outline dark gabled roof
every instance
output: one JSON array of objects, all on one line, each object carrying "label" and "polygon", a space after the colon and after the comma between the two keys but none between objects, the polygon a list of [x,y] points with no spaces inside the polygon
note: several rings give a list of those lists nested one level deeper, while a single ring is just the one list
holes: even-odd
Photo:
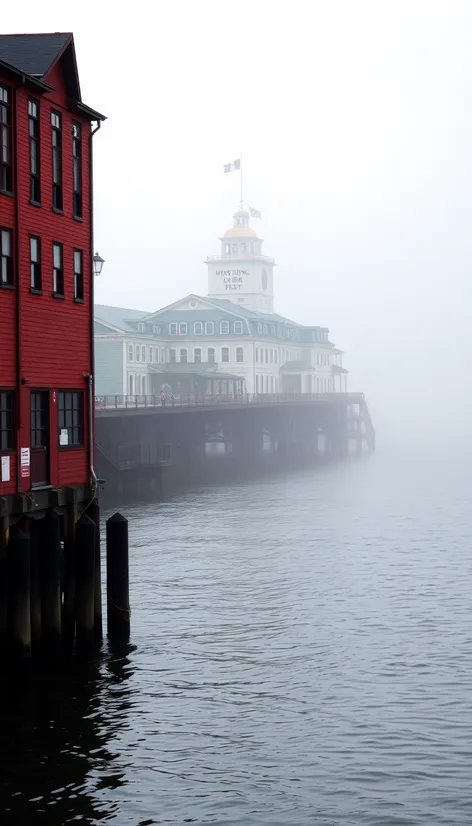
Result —
[{"label": "dark gabled roof", "polygon": [[[71,105],[75,106],[82,114],[93,120],[105,120],[105,116],[82,103],[75,53],[74,41],[72,33],[53,33],[0,35],[0,63],[7,64],[11,71],[21,72],[26,78],[27,82],[39,82],[57,62],[60,58],[62,63],[64,83]],[[52,87],[44,85],[44,91],[53,91]]]},{"label": "dark gabled roof", "polygon": [[49,33],[47,34],[26,34],[0,35],[0,60],[4,60],[23,72],[38,77],[42,77],[56,60],[72,37],[72,33]]}]

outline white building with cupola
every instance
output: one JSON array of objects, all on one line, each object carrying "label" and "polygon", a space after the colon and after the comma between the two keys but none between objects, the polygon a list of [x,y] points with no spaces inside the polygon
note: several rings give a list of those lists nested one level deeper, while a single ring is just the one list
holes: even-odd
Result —
[{"label": "white building with cupola", "polygon": [[177,396],[237,393],[265,394],[284,393],[333,393],[347,391],[347,372],[342,363],[342,352],[330,341],[328,327],[302,325],[274,312],[274,259],[262,253],[263,240],[250,224],[250,212],[241,207],[233,215],[233,225],[220,239],[220,253],[207,257],[208,277],[208,296],[189,295],[161,309],[145,308],[138,310],[95,305],[96,395],[155,395],[163,389]]}]

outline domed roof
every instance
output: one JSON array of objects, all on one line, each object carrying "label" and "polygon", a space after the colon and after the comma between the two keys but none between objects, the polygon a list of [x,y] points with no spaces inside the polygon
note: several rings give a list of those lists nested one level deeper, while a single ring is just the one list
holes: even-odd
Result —
[{"label": "domed roof", "polygon": [[250,216],[249,212],[242,208],[240,209],[234,213],[233,217],[235,218],[240,217],[249,218]]},{"label": "domed roof", "polygon": [[257,234],[253,228],[246,226],[236,226],[227,230],[224,234],[223,238],[244,238],[253,237],[258,238]]}]

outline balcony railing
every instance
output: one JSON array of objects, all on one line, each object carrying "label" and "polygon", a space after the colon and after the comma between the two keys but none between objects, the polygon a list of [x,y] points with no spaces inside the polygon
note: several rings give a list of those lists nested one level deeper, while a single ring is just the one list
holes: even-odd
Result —
[{"label": "balcony railing", "polygon": [[271,257],[260,254],[260,255],[253,253],[239,251],[235,252],[222,253],[219,255],[215,255],[207,256],[207,262],[217,261],[219,260],[223,261],[240,260],[255,260],[262,261],[268,264],[275,264],[275,259]]},{"label": "balcony railing", "polygon": [[364,393],[337,393],[316,393],[292,394],[288,393],[266,394],[249,394],[191,395],[177,396],[167,395],[165,399],[158,395],[129,395],[95,396],[95,408],[97,412],[109,410],[134,409],[158,409],[164,411],[175,408],[196,408],[256,406],[298,404],[328,403],[359,404],[364,401]]}]

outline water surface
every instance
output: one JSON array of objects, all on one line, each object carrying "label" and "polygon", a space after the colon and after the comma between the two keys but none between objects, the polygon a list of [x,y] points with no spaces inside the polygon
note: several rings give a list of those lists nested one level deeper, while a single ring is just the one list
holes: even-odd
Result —
[{"label": "water surface", "polygon": [[378,453],[374,458],[193,492],[165,504],[127,505],[123,510],[131,521],[132,647],[125,653],[107,651],[99,663],[65,672],[59,681],[47,676],[1,703],[2,808],[7,809],[5,822],[58,825],[71,822],[126,824],[307,824],[373,826],[433,826],[472,823],[472,642],[471,479],[465,458],[429,453],[400,456]]}]

